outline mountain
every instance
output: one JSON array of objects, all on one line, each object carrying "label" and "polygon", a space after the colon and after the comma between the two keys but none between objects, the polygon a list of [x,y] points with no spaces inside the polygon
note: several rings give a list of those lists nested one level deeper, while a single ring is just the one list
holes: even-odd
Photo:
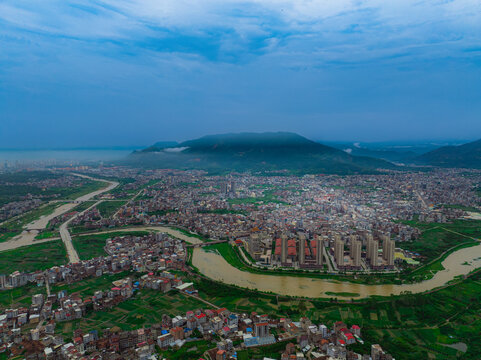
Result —
[{"label": "mountain", "polygon": [[331,146],[343,150],[351,155],[355,156],[359,156],[368,157],[385,160],[390,162],[399,163],[407,163],[412,161],[418,154],[413,151],[408,150],[404,151],[384,149],[373,149],[365,147],[355,146],[351,144],[340,144],[336,143]]},{"label": "mountain", "polygon": [[141,152],[151,152],[160,151],[166,148],[178,146],[178,142],[172,141],[161,141],[157,142],[151,146],[145,149],[141,150]]},{"label": "mountain", "polygon": [[220,172],[232,170],[239,171],[272,171],[287,170],[297,173],[333,173],[342,174],[365,173],[373,173],[380,169],[394,168],[394,165],[386,161],[367,157],[353,156],[341,150],[312,141],[297,134],[285,132],[269,132],[265,133],[248,133],[213,135],[205,136],[198,139],[186,141],[176,145],[161,148],[154,146],[132,154],[127,161],[131,165],[151,167],[191,169],[203,169],[213,172]]},{"label": "mountain", "polygon": [[421,163],[435,166],[446,167],[471,168],[481,168],[481,139],[476,141],[461,145],[455,146],[444,146],[419,156],[416,160]]}]

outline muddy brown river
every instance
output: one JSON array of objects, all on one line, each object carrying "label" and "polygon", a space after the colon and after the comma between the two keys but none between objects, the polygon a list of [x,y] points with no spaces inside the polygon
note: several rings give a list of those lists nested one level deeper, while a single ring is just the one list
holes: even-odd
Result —
[{"label": "muddy brown river", "polygon": [[201,248],[194,248],[192,263],[203,274],[211,279],[238,286],[267,292],[271,292],[283,295],[314,298],[319,297],[333,297],[325,292],[339,293],[344,292],[359,294],[358,296],[348,296],[355,298],[365,298],[373,295],[388,296],[392,294],[397,295],[407,290],[413,293],[419,293],[431,290],[444,285],[458,276],[465,275],[481,266],[481,244],[472,247],[461,249],[449,255],[442,263],[444,270],[437,272],[433,278],[419,283],[398,285],[367,285],[323,279],[282,275],[270,275],[256,274],[242,271],[232,266],[220,255],[214,252],[208,252]]}]

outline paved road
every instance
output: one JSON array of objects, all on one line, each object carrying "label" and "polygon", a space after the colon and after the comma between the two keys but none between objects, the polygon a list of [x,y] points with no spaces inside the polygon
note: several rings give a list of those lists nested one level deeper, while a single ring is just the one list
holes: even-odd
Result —
[{"label": "paved road", "polygon": [[422,196],[421,196],[417,190],[415,190],[415,192],[422,204],[425,209],[429,208],[428,207],[427,203],[426,202]]},{"label": "paved road", "polygon": [[61,238],[65,245],[69,259],[69,262],[76,263],[80,261],[79,257],[73,245],[72,241],[71,236],[68,229],[69,224],[75,219],[97,205],[103,201],[98,201],[83,211],[73,216],[65,222],[60,226],[59,231]]},{"label": "paved road", "polygon": [[[91,206],[85,210],[75,215],[69,219],[61,225],[59,230],[61,238],[66,248],[70,263],[75,263],[80,261],[78,254],[73,246],[71,236],[68,229],[68,225],[75,219],[79,216],[98,204],[103,201],[98,201]],[[110,191],[119,185],[119,182],[108,181],[106,180],[93,178],[85,175],[79,174],[73,174],[81,177],[97,181],[101,181],[109,184],[108,186],[100,190],[95,191],[77,199],[76,200],[80,202],[84,202],[89,200],[96,196],[106,192]]]}]

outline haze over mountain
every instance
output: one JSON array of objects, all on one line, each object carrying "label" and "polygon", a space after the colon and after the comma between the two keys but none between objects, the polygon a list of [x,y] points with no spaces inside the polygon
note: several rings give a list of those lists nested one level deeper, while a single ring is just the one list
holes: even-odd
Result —
[{"label": "haze over mountain", "polygon": [[361,142],[357,141],[351,142],[326,142],[325,144],[341,150],[343,150],[354,156],[363,156],[381,159],[398,164],[403,164],[408,165],[417,163],[416,158],[423,154],[437,149],[442,146],[453,145],[461,145],[467,141],[462,142],[451,140],[446,140],[442,142],[436,141],[429,141],[425,141],[383,142]]},{"label": "haze over mountain", "polygon": [[481,139],[472,142],[457,146],[444,146],[417,157],[416,161],[434,166],[447,167],[477,168],[481,168]]},{"label": "haze over mountain", "polygon": [[383,160],[366,157],[353,156],[341,150],[312,141],[295,133],[283,132],[268,132],[264,133],[247,133],[211,135],[183,142],[175,146],[166,146],[164,141],[140,151],[135,152],[125,161],[131,165],[136,165],[145,167],[205,169],[211,171],[225,171],[229,170],[246,171],[268,171],[287,170],[298,173],[335,173],[339,174],[368,173],[376,172],[380,169],[394,168],[393,164]]}]

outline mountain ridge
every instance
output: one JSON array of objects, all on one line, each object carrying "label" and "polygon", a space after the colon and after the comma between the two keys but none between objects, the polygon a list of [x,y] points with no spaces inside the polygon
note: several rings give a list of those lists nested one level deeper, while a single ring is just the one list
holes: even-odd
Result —
[{"label": "mountain ridge", "polygon": [[454,145],[444,146],[429,152],[421,155],[416,158],[418,162],[435,166],[443,167],[468,168],[474,168],[481,169],[481,139],[464,144],[453,146]]},{"label": "mountain ridge", "polygon": [[391,168],[395,166],[387,161],[366,157],[353,156],[341,150],[315,142],[295,133],[283,132],[276,132],[254,133],[234,133],[211,135],[207,135],[200,138],[182,142],[174,146],[162,148],[152,146],[133,154],[130,160],[141,163],[174,168],[219,169],[249,171],[262,171],[287,170],[303,173],[338,173],[342,174],[355,173],[374,173],[379,168]]}]

